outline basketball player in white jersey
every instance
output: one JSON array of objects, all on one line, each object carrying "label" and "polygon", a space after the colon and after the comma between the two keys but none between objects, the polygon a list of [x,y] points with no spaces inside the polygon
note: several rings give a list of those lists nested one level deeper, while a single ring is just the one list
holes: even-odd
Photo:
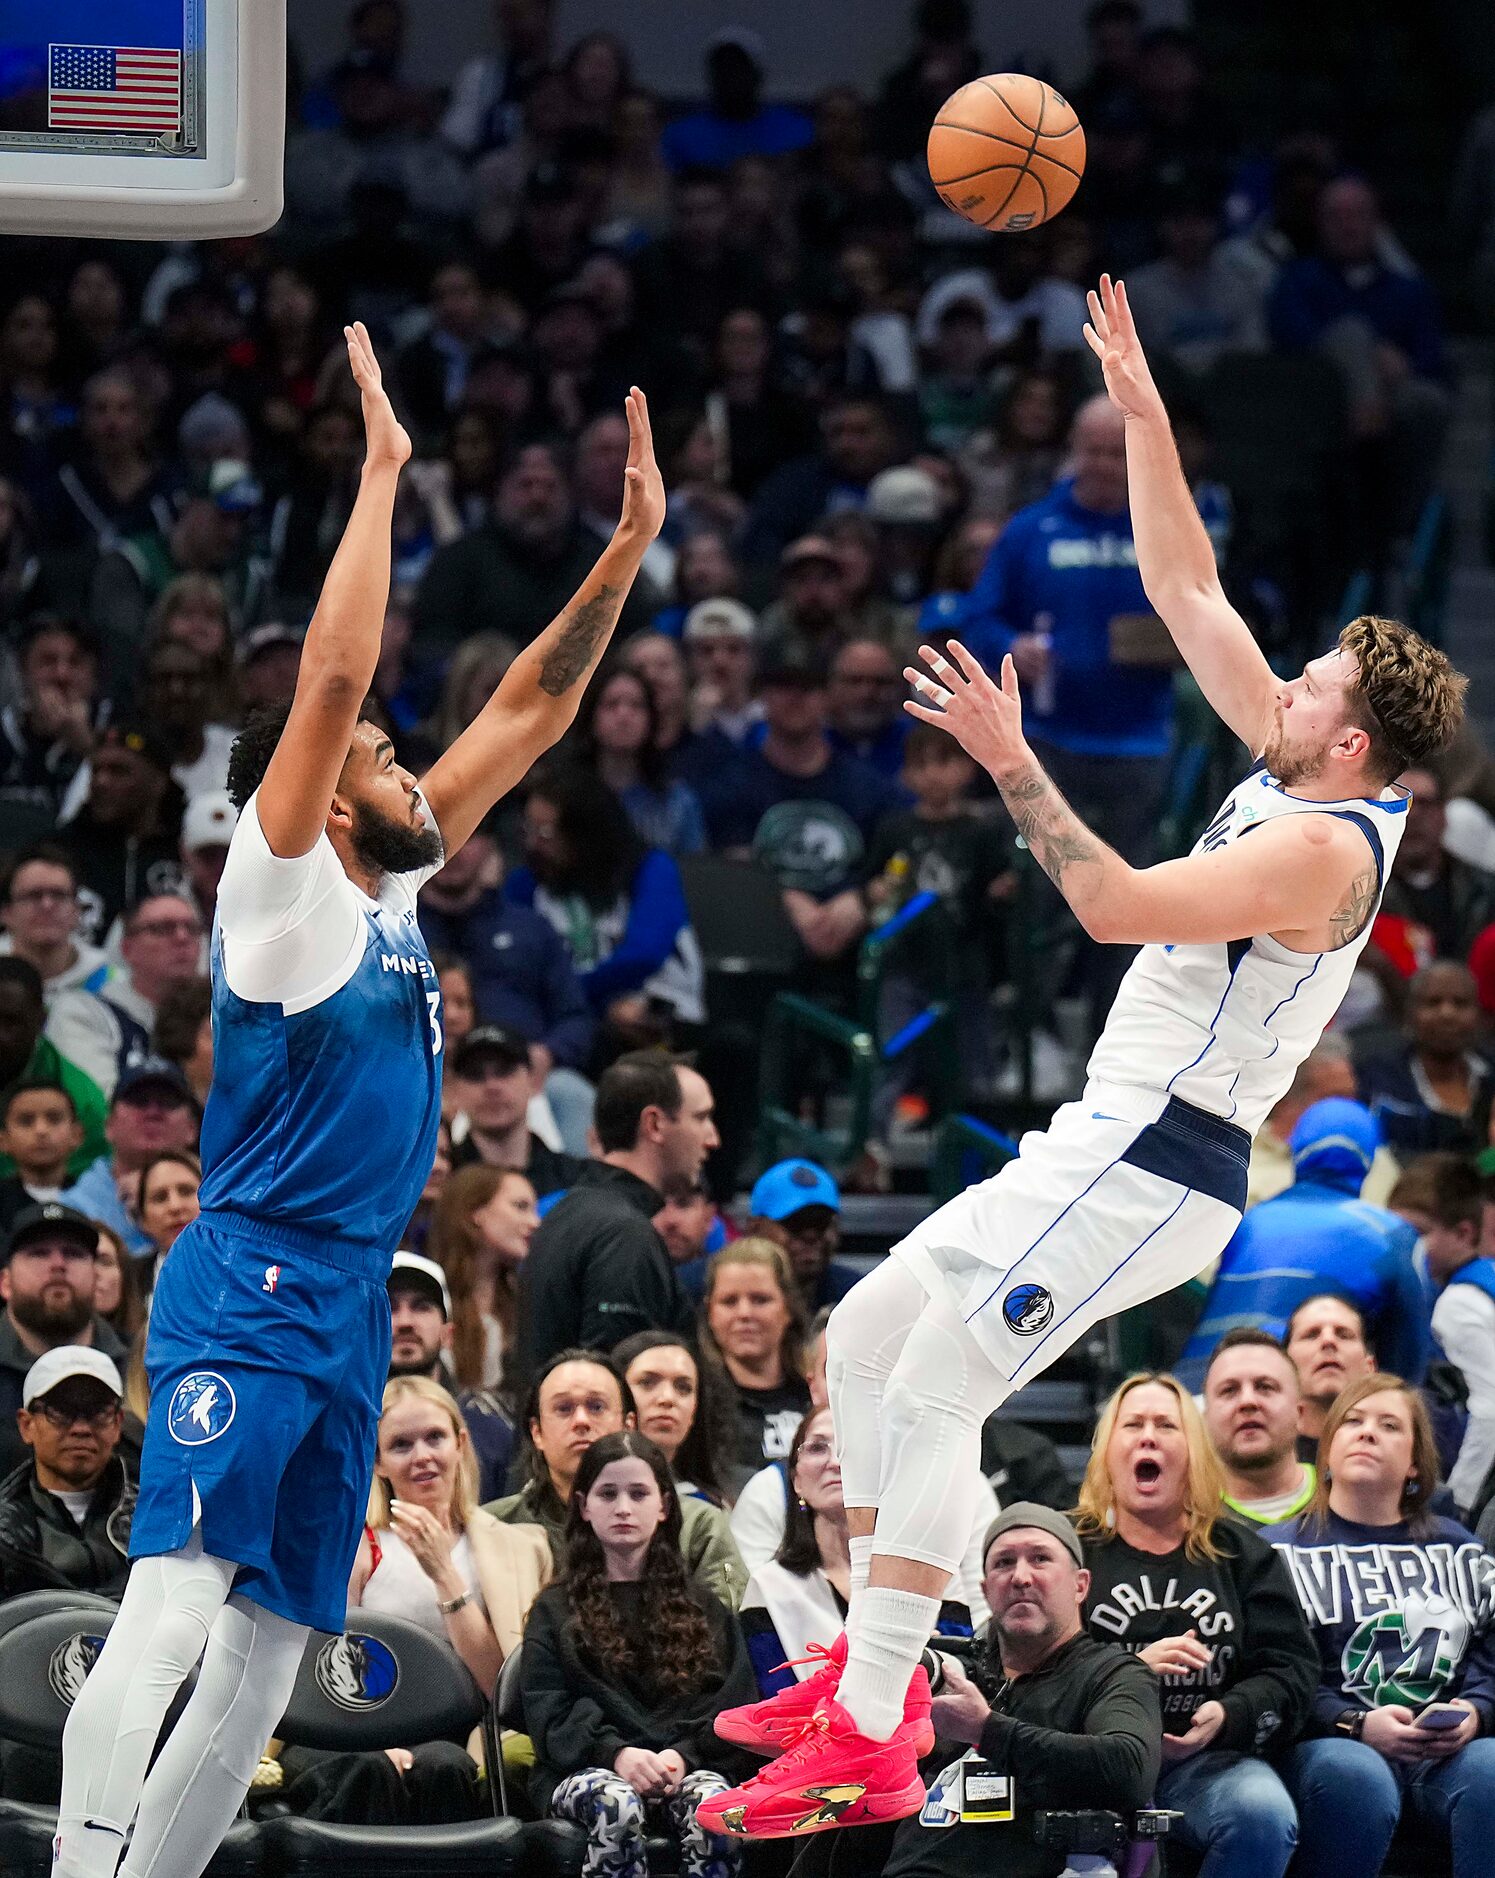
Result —
[{"label": "basketball player in white jersey", "polygon": [[[1186,858],[1136,870],[1079,820],[1025,744],[1014,664],[1006,658],[998,684],[954,641],[946,657],[926,646],[908,711],[947,730],[991,774],[1025,841],[1094,940],[1140,946],[1089,1063],[1086,1089],[993,1178],[940,1208],[838,1306],[828,1329],[828,1374],[850,1530],[853,1586],[845,1659],[821,1669],[825,1696],[800,1743],[751,1782],[702,1805],[707,1828],[767,1837],[901,1816],[924,1802],[914,1759],[929,1735],[927,1679],[916,1666],[966,1539],[982,1421],[1096,1322],[1185,1282],[1218,1255],[1243,1213],[1250,1140],[1334,1015],[1369,932],[1409,801],[1393,778],[1446,746],[1460,722],[1465,684],[1443,655],[1400,624],[1362,617],[1293,681],[1278,680],[1224,593],[1120,284],[1103,277],[1085,333],[1124,418],[1134,535],[1145,590],[1212,706],[1257,759]],[[1025,1608],[1019,1596],[1005,1611],[1010,1626]],[[1042,1623],[1041,1595],[1026,1614]]]}]

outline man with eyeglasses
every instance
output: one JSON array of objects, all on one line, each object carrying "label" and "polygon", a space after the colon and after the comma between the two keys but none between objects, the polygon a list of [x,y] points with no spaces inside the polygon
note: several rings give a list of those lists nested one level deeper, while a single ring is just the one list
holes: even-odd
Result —
[{"label": "man with eyeglasses", "polygon": [[26,1384],[36,1362],[52,1353],[99,1354],[120,1365],[126,1360],[126,1348],[109,1323],[95,1312],[97,1227],[90,1218],[59,1201],[28,1209],[19,1215],[6,1243],[0,1274],[0,1294],[5,1306],[0,1322],[0,1481],[26,1461],[32,1445],[17,1415],[30,1404]]},{"label": "man with eyeglasses", "polygon": [[37,1358],[26,1375],[17,1426],[31,1455],[0,1484],[0,1599],[39,1589],[72,1588],[115,1598],[121,1594],[128,1568],[128,1540],[135,1485],[127,1454],[122,1448],[124,1389],[119,1367],[100,1349],[65,1345]]}]

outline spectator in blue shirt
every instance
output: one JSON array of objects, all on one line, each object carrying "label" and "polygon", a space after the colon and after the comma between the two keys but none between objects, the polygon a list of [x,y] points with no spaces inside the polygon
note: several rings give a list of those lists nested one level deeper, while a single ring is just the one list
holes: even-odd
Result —
[{"label": "spectator in blue shirt", "polygon": [[665,129],[661,147],[667,164],[675,172],[694,167],[726,170],[743,157],[776,157],[804,149],[813,139],[813,123],[804,113],[787,106],[762,103],[766,47],[760,35],[746,27],[729,26],[716,33],[705,48],[709,105],[675,121]]},{"label": "spectator in blue shirt", "polygon": [[1392,525],[1409,528],[1433,483],[1449,413],[1442,326],[1434,293],[1420,276],[1390,267],[1382,257],[1380,212],[1374,191],[1360,178],[1345,175],[1326,186],[1318,202],[1318,251],[1288,264],[1280,275],[1267,308],[1273,341],[1285,350],[1317,349],[1332,361],[1343,377],[1352,408],[1352,430],[1359,440],[1381,444],[1392,483]]},{"label": "spectator in blue shirt", "polygon": [[1296,1184],[1247,1212],[1224,1252],[1201,1318],[1175,1371],[1189,1389],[1200,1390],[1210,1355],[1225,1332],[1244,1325],[1282,1338],[1295,1310],[1310,1298],[1333,1291],[1357,1307],[1381,1364],[1418,1382],[1429,1354],[1431,1296],[1413,1261],[1416,1230],[1389,1210],[1360,1201],[1359,1193],[1380,1142],[1375,1118],[1358,1102],[1335,1096],[1310,1105],[1290,1136]]}]

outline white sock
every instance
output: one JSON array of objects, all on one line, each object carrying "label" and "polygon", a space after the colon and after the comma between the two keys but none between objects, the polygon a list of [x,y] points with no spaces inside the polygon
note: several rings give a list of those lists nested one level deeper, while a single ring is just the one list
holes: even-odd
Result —
[{"label": "white sock", "polygon": [[850,1565],[850,1593],[845,1628],[849,1645],[854,1635],[862,1601],[868,1588],[871,1559],[875,1535],[852,1535],[848,1542]]},{"label": "white sock", "polygon": [[54,1839],[53,1878],[114,1878],[125,1841],[125,1828],[94,1821],[75,1819],[59,1823],[59,1830]]},{"label": "white sock", "polygon": [[888,1740],[902,1720],[909,1684],[940,1613],[940,1600],[908,1592],[868,1586],[858,1599],[856,1628],[849,1638],[848,1660],[837,1691],[837,1701],[848,1711],[861,1733],[878,1740]]}]

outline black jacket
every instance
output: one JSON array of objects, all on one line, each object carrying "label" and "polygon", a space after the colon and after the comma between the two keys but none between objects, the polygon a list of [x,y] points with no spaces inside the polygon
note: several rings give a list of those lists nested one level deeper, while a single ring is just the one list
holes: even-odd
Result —
[{"label": "black jacket", "polygon": [[549,1356],[572,1345],[607,1351],[634,1332],[651,1327],[686,1332],[694,1321],[692,1307],[651,1219],[664,1203],[655,1189],[625,1170],[604,1162],[586,1163],[571,1188],[544,1218],[520,1267],[515,1365],[520,1376],[528,1380]]},{"label": "black jacket", "polygon": [[[993,1707],[978,1744],[981,1755],[1012,1779],[1016,1818],[1011,1826],[924,1827],[915,1816],[900,1825],[884,1878],[1051,1878],[1065,1867],[1064,1857],[1035,1845],[1027,1830],[1034,1810],[1104,1809],[1126,1814],[1149,1803],[1160,1765],[1161,1729],[1154,1676],[1135,1656],[1081,1633],[1059,1648],[1038,1671],[1008,1681],[990,1656],[971,1670]],[[962,1744],[941,1743],[921,1770],[930,1778],[964,1751]]]},{"label": "black jacket", "polygon": [[1209,1700],[1219,1700],[1227,1718],[1212,1746],[1260,1755],[1291,1745],[1307,1720],[1316,1684],[1316,1650],[1288,1573],[1276,1550],[1255,1532],[1226,1519],[1214,1527],[1213,1539],[1224,1555],[1216,1560],[1190,1561],[1182,1546],[1163,1556],[1140,1552],[1116,1536],[1083,1543],[1092,1578],[1084,1614],[1091,1634],[1135,1652],[1163,1638],[1193,1632],[1214,1653],[1208,1670],[1158,1680],[1164,1731],[1169,1734],[1184,1734],[1194,1709]]},{"label": "black jacket", "polygon": [[39,1485],[33,1462],[28,1460],[0,1483],[0,1600],[42,1589],[79,1589],[110,1597],[121,1597],[129,1568],[128,1547],[137,1487],[120,1454],[115,1455],[99,1480],[80,1530],[62,1501]]},{"label": "black jacket", "polygon": [[[659,1752],[674,1748],[691,1772],[704,1766],[731,1775],[749,1770],[737,1751],[714,1735],[712,1722],[722,1710],[756,1700],[758,1690],[736,1616],[715,1598],[693,1588],[711,1629],[722,1674],[705,1689],[683,1699],[662,1694],[648,1673],[606,1674],[584,1649],[572,1625],[567,1587],[560,1583],[541,1592],[527,1619],[520,1674],[526,1731],[535,1745],[536,1763],[530,1782],[532,1799],[543,1814],[559,1780],[588,1766],[612,1769],[621,1749],[631,1746]],[[621,1605],[624,1627],[646,1649],[649,1618],[642,1585],[611,1586]]]},{"label": "black jacket", "polygon": [[[30,1459],[30,1450],[21,1439],[16,1420],[17,1411],[21,1408],[25,1376],[36,1359],[21,1341],[6,1312],[0,1311],[0,1480]],[[92,1346],[113,1360],[123,1374],[128,1358],[127,1348],[107,1321],[96,1314],[92,1322]]]}]

